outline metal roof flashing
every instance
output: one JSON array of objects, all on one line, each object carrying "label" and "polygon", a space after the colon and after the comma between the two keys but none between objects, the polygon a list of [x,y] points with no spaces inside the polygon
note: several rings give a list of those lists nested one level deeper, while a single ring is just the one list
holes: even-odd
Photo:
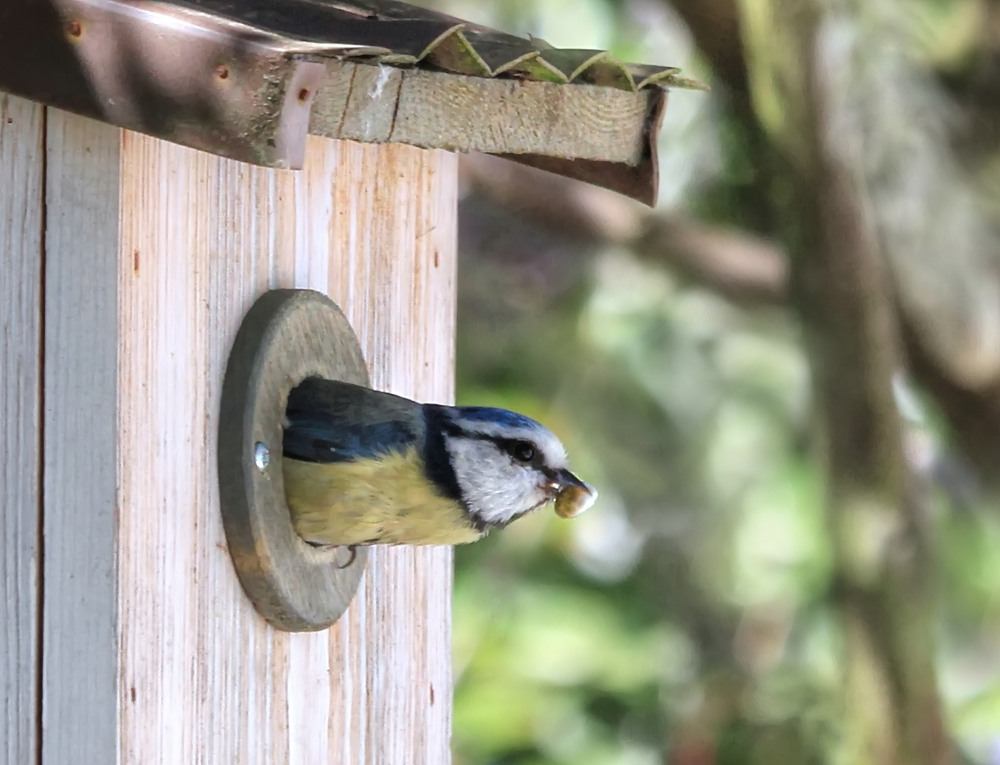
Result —
[{"label": "metal roof flashing", "polygon": [[246,162],[274,167],[301,168],[307,134],[371,142],[400,142],[428,148],[486,152],[599,185],[653,205],[657,197],[656,134],[666,106],[666,87],[701,87],[671,68],[617,62],[608,52],[556,49],[537,39],[523,39],[393,0],[189,0],[6,0],[0,7],[0,89],[140,132]]}]

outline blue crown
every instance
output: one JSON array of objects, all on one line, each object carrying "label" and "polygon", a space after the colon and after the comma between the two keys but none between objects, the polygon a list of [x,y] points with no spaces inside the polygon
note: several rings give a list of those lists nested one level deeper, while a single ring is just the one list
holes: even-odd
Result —
[{"label": "blue crown", "polygon": [[457,407],[462,419],[473,422],[495,423],[504,427],[515,429],[544,429],[543,425],[536,421],[521,414],[505,409],[489,407],[469,406]]}]

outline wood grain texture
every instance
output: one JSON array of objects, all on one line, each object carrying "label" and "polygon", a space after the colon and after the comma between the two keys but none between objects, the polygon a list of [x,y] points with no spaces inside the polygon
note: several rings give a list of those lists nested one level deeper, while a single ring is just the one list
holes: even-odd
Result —
[{"label": "wood grain texture", "polygon": [[663,97],[653,89],[634,92],[593,85],[573,85],[464,76],[421,69],[399,69],[331,60],[327,64],[327,75],[316,96],[308,129],[315,135],[363,141],[392,141],[418,146],[502,154],[534,154],[557,158],[595,160],[637,166],[648,151],[649,132],[647,123],[651,99]]},{"label": "wood grain texture", "polygon": [[[308,287],[329,293],[351,320],[371,369],[373,387],[425,400],[452,401],[455,292],[456,158],[440,151],[309,139],[304,170],[298,174],[252,167],[126,132],[114,131],[116,157],[100,146],[74,154],[103,212],[114,202],[114,216],[99,214],[83,199],[75,207],[89,212],[101,252],[74,250],[79,273],[63,276],[58,297],[47,302],[60,350],[91,359],[77,386],[52,384],[51,429],[72,438],[61,449],[76,462],[51,474],[53,496],[82,495],[62,512],[97,521],[101,536],[75,555],[110,571],[101,591],[115,600],[96,609],[102,624],[79,624],[73,639],[117,660],[101,680],[116,682],[114,709],[103,694],[83,695],[105,718],[92,724],[117,737],[105,754],[72,761],[140,763],[449,763],[451,550],[447,548],[374,549],[357,598],[329,632],[292,634],[275,631],[255,612],[241,590],[225,545],[215,472],[217,419],[225,363],[240,321],[255,299],[269,287]],[[91,130],[81,118],[62,117],[66,146]],[[86,670],[59,665],[68,688]],[[99,419],[95,433],[85,438],[75,422]],[[104,528],[102,512],[116,507],[117,527]],[[98,183],[105,173],[120,177],[113,190]],[[107,745],[100,730],[91,734],[95,747]],[[63,742],[63,733],[46,729],[45,735]],[[107,280],[117,288],[110,297],[102,291]],[[86,413],[63,411],[63,400]],[[116,339],[114,356],[103,346]]]},{"label": "wood grain texture", "polygon": [[50,109],[47,116],[44,353],[44,587],[42,632],[43,762],[114,762],[116,748],[117,650],[117,484],[118,441],[115,396],[118,385],[117,233],[119,129]]},{"label": "wood grain texture", "polygon": [[39,461],[43,181],[44,161],[43,107],[16,97],[0,93],[0,763],[26,763],[35,761],[37,749],[37,704],[36,681],[38,665],[39,553],[40,466]]}]

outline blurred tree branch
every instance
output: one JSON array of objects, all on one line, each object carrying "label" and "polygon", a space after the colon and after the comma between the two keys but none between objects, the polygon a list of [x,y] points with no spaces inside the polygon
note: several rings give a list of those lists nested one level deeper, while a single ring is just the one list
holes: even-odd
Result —
[{"label": "blurred tree branch", "polygon": [[725,86],[729,94],[749,108],[749,86],[739,9],[733,0],[676,0],[670,3],[687,25],[693,36],[697,46],[709,62],[714,74]]},{"label": "blurred tree branch", "polygon": [[836,134],[837,109],[831,62],[823,60],[821,28],[829,13],[823,0],[743,0],[753,66],[754,97],[777,149],[787,163],[795,194],[786,204],[786,218],[799,222],[793,259],[793,299],[805,329],[806,350],[811,364],[816,402],[824,433],[829,514],[836,552],[837,593],[843,621],[846,655],[845,719],[848,761],[938,765],[952,760],[935,681],[928,565],[919,504],[905,460],[900,419],[893,397],[892,379],[900,363],[891,289],[856,173],[861,158],[850,140]]},{"label": "blurred tree branch", "polygon": [[686,279],[705,286],[735,302],[749,306],[785,303],[788,276],[787,259],[780,246],[751,233],[698,222],[680,213],[652,211],[612,192],[578,183],[537,170],[483,155],[468,155],[461,158],[461,175],[468,187],[513,211],[573,237],[582,237],[599,244],[625,247],[652,264],[670,268]]},{"label": "blurred tree branch", "polygon": [[[860,159],[872,197],[864,203],[871,208],[880,245],[892,271],[908,365],[918,381],[937,399],[960,446],[985,479],[995,481],[995,466],[1000,463],[1000,246],[996,230],[988,225],[978,196],[1000,209],[1000,175],[996,147],[1000,60],[1000,2],[979,0],[980,32],[966,68],[943,78],[958,100],[950,101],[936,91],[934,73],[920,73],[898,53],[899,28],[906,28],[906,9],[875,2],[848,7],[854,25],[871,44],[855,43],[861,52],[850,66],[841,68],[838,101],[847,102],[857,121],[845,128],[864,137],[865,156]],[[672,0],[744,119],[755,124],[759,118],[743,93],[751,80],[746,70],[744,28],[733,0]],[[768,147],[758,142],[750,150],[763,149],[751,159],[756,167],[769,168]],[[965,119],[949,118],[961,105]]]}]

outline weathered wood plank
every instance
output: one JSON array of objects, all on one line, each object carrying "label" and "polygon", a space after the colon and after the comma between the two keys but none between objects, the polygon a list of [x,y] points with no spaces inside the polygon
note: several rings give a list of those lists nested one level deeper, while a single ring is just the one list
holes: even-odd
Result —
[{"label": "weathered wood plank", "polygon": [[117,651],[117,475],[118,445],[115,396],[119,383],[116,366],[118,349],[117,221],[120,129],[50,109],[47,117],[44,354],[44,582],[42,636],[43,762],[115,762],[116,743]]},{"label": "weathered wood plank", "polygon": [[16,97],[0,93],[0,763],[33,763],[37,753],[37,698],[39,591],[39,491],[40,469],[39,450],[41,338],[42,234],[44,146],[43,107]]},{"label": "weathered wood plank", "polygon": [[650,151],[650,101],[663,97],[652,89],[635,92],[581,83],[570,86],[555,83],[463,76],[421,69],[399,69],[331,60],[326,63],[327,74],[314,99],[308,131],[316,135],[369,142],[386,140],[418,146],[502,154],[535,154],[555,158],[593,160],[636,167]]},{"label": "weathered wood plank", "polygon": [[[331,261],[330,292],[345,308],[371,364],[372,387],[423,401],[452,402],[456,297],[457,166],[455,155],[389,144],[378,151],[347,142],[352,151],[342,155],[346,177],[375,179],[361,195],[350,184],[338,183],[334,191],[334,253],[355,253],[353,258],[336,257]],[[451,548],[398,547],[373,549],[368,575],[362,583],[359,629],[340,647],[334,645],[334,656],[361,649],[366,657],[365,702],[359,711],[361,728],[355,759],[330,756],[330,762],[401,763],[448,763],[450,759],[451,672],[450,594],[451,590]],[[408,193],[405,179],[411,175],[421,180],[419,194]],[[365,227],[351,221],[368,221]]]},{"label": "weathered wood plank", "polygon": [[[112,584],[118,607],[103,615],[115,625],[119,649],[113,718],[117,718],[117,761],[127,763],[448,762],[450,717],[450,549],[377,550],[358,596],[341,621],[326,633],[278,633],[258,616],[242,593],[225,546],[214,466],[219,395],[228,351],[244,313],[263,290],[278,285],[326,290],[341,305],[357,331],[377,387],[441,402],[451,399],[454,321],[456,170],[454,156],[402,146],[370,146],[310,138],[304,171],[295,174],[252,167],[126,132],[120,136],[120,196],[113,225],[120,226],[120,242],[89,265],[117,283],[117,300],[102,303],[102,316],[75,324],[74,341],[86,348],[94,326],[116,320],[117,357],[96,359],[113,379],[100,404],[111,395],[117,444],[117,488],[104,486],[102,497],[118,507]],[[63,476],[67,487],[87,478]]]}]

